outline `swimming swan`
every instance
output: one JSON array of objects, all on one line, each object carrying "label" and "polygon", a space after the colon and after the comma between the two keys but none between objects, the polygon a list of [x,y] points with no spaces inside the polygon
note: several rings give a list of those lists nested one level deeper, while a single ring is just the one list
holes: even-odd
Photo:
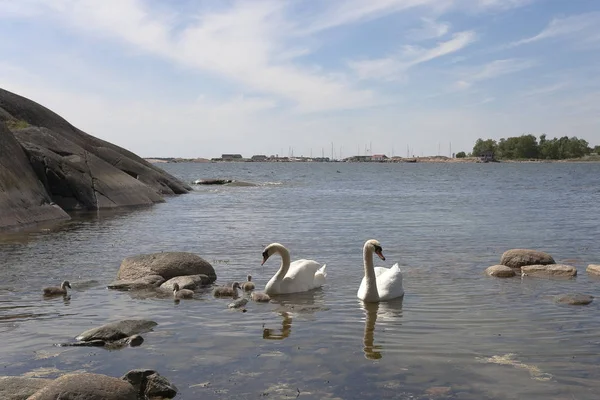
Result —
[{"label": "swimming swan", "polygon": [[175,299],[188,299],[193,298],[194,294],[195,293],[191,290],[187,289],[180,289],[180,287],[178,283],[174,283],[173,288],[173,294]]},{"label": "swimming swan", "polygon": [[67,291],[66,287],[71,288],[69,281],[63,281],[60,286],[61,287],[48,287],[43,289],[43,292],[44,296],[50,296],[67,295]]},{"label": "swimming swan", "polygon": [[293,293],[303,292],[320,287],[326,282],[326,263],[322,267],[317,261],[301,259],[290,263],[290,255],[288,250],[282,245],[278,243],[273,243],[266,247],[262,254],[263,256],[262,266],[272,254],[278,253],[282,258],[280,269],[276,273],[265,286],[264,293],[269,295]]},{"label": "swimming swan", "polygon": [[398,264],[394,264],[391,268],[373,267],[373,253],[377,254],[382,260],[385,260],[380,243],[376,239],[371,239],[366,242],[363,248],[363,255],[365,276],[363,278],[357,293],[357,297],[365,302],[375,302],[386,301],[404,296],[404,291],[402,281],[402,273]]},{"label": "swimming swan", "polygon": [[241,287],[239,283],[234,281],[231,287],[226,286],[222,286],[216,287],[213,290],[213,296],[218,297],[230,297],[237,298],[238,296],[237,289],[241,289]]},{"label": "swimming swan", "polygon": [[251,275],[247,275],[247,281],[243,283],[242,284],[241,286],[242,290],[247,291],[251,291],[255,289],[255,286],[253,282],[252,281],[252,277]]}]

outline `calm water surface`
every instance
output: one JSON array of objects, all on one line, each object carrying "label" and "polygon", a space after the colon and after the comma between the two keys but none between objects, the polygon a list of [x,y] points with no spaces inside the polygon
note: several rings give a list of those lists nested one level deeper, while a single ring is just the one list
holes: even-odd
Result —
[{"label": "calm water surface", "polygon": [[[86,371],[118,376],[133,368],[155,368],[179,387],[178,399],[312,398],[371,399],[596,399],[600,390],[600,299],[585,307],[556,305],[554,295],[576,292],[598,295],[599,281],[584,273],[588,263],[600,263],[600,164],[245,164],[163,164],[165,169],[184,180],[221,177],[253,182],[259,186],[203,187],[150,208],[87,215],[41,231],[3,236],[0,242],[0,360],[2,374],[55,377],[66,371]],[[248,303],[246,314],[228,309],[226,299],[213,299],[208,290],[196,299],[175,304],[172,299],[105,289],[115,277],[122,258],[136,254],[163,251],[192,251],[212,262],[222,283],[252,275],[260,289],[276,271],[280,261],[275,258],[260,267],[262,247],[276,241],[288,246],[294,258],[311,258],[327,264],[328,284],[318,291],[278,297],[271,304]],[[577,266],[580,274],[573,280],[499,279],[484,276],[483,269],[498,262],[502,252],[515,247],[535,248],[551,253],[557,261]],[[372,237],[381,241],[387,261],[376,260],[375,266],[402,265],[406,294],[403,300],[365,307],[355,296],[362,276],[362,244]],[[123,318],[151,318],[160,324],[146,335],[143,346],[114,351],[87,347],[56,347],[52,344],[71,341],[80,331]],[[42,300],[41,288],[69,278],[73,287],[71,299]]]}]

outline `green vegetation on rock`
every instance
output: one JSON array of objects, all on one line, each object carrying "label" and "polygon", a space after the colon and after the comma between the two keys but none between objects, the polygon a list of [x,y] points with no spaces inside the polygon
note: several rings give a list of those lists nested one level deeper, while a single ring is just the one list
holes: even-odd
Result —
[{"label": "green vegetation on rock", "polygon": [[458,158],[466,158],[466,153],[463,151],[459,152],[458,152],[455,157]]},{"label": "green vegetation on rock", "polygon": [[7,127],[11,130],[15,130],[22,129],[29,127],[29,124],[25,121],[21,120],[11,119],[12,120],[7,120],[6,123]]}]

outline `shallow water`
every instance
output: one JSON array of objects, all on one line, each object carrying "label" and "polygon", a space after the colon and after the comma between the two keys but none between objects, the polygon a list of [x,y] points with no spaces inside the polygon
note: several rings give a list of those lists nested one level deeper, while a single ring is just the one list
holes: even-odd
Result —
[{"label": "shallow water", "polygon": [[[163,168],[189,182],[201,178],[230,178],[258,185],[196,186],[194,192],[148,208],[95,213],[26,233],[4,235],[0,241],[0,357],[2,375],[57,376],[66,371],[84,370],[118,376],[133,368],[155,368],[179,387],[178,399],[294,398],[399,399],[595,399],[600,388],[599,300],[580,307],[554,304],[555,294],[579,292],[595,295],[600,281],[585,274],[587,263],[600,263],[598,240],[600,229],[600,164],[323,164],[222,163],[216,164],[160,164]],[[106,289],[124,257],[147,252],[191,250],[214,264],[220,282],[243,280],[249,272],[260,289],[276,271],[279,260],[273,259],[260,267],[263,245],[276,241],[288,246],[294,258],[312,258],[327,265],[328,285],[313,292],[279,297],[269,304],[248,303],[246,313],[226,308],[230,300],[212,298],[208,289],[194,299],[175,304],[172,299]],[[482,271],[497,261],[504,250],[517,247],[534,248],[550,252],[557,260],[578,267],[577,279],[565,280],[487,278]],[[376,260],[375,266],[402,265],[406,294],[403,300],[365,307],[355,296],[362,276],[362,244],[371,237],[381,241],[387,261]],[[160,323],[140,347],[111,351],[88,347],[56,347],[52,344],[67,342],[86,329],[123,318],[148,318]],[[73,287],[70,299],[42,300],[41,287],[69,279]]]}]

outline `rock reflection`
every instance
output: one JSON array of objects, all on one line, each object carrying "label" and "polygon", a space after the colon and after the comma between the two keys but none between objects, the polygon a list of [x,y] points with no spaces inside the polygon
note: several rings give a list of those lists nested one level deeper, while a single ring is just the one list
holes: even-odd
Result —
[{"label": "rock reflection", "polygon": [[270,340],[282,340],[288,337],[291,333],[292,319],[290,313],[286,312],[279,312],[278,314],[283,318],[282,325],[281,329],[277,329],[265,328],[263,330],[263,339]]},{"label": "rock reflection", "polygon": [[376,324],[379,314],[383,319],[392,318],[394,319],[402,317],[402,297],[391,302],[383,303],[362,303],[361,307],[365,313],[365,325],[363,339],[363,351],[366,358],[372,360],[378,360],[383,357],[382,352],[383,346],[374,344],[374,336]]}]

